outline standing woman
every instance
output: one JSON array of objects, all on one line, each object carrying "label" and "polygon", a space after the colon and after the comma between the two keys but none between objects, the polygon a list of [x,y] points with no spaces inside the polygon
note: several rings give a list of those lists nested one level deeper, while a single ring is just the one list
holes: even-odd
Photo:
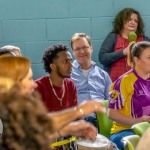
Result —
[{"label": "standing woman", "polygon": [[134,134],[131,128],[132,125],[140,122],[144,122],[145,121],[150,123],[150,42],[142,41],[144,42],[140,42],[136,43],[130,51],[130,62],[132,69],[125,74],[120,77],[114,82],[110,88],[109,105],[108,114],[109,118],[113,120],[113,125],[111,129],[111,133],[110,140],[117,144],[118,148],[121,149],[123,148],[123,145],[121,141],[123,137]]},{"label": "standing woman", "polygon": [[127,56],[129,49],[129,48],[132,43],[133,42],[129,43],[128,39],[128,35],[132,30],[132,32],[136,32],[137,36],[137,42],[140,41],[150,41],[150,40],[148,37],[144,36],[144,25],[143,21],[139,12],[131,8],[125,8],[119,12],[114,19],[113,23],[113,27],[112,31],[106,38],[102,44],[102,45],[99,52],[99,59],[100,63],[104,65],[104,70],[108,72],[113,82],[120,76],[131,69],[127,64]]}]

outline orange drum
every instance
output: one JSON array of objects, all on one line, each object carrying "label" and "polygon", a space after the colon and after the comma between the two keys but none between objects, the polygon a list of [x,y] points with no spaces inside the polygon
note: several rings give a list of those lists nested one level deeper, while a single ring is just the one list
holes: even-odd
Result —
[{"label": "orange drum", "polygon": [[80,139],[76,141],[78,148],[78,150],[110,150],[110,147],[111,143],[108,138],[107,138],[102,135],[98,134],[95,141],[86,140]]}]

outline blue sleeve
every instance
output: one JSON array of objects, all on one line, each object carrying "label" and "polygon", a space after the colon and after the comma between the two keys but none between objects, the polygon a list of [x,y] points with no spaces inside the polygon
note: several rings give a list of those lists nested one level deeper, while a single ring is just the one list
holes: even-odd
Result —
[{"label": "blue sleeve", "polygon": [[105,75],[104,73],[106,83],[105,86],[106,84],[105,89],[105,99],[108,100],[109,96],[110,87],[112,83],[112,82],[107,72],[105,72]]}]

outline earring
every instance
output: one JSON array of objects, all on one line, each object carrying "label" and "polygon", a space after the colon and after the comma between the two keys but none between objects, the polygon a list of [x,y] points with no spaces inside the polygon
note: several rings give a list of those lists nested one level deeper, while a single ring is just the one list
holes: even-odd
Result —
[{"label": "earring", "polygon": [[137,68],[140,72],[141,68],[138,64]]}]

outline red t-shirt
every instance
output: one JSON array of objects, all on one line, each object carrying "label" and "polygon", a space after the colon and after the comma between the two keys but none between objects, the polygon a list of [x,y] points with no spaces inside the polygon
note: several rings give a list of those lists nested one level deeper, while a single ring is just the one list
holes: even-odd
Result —
[{"label": "red t-shirt", "polygon": [[[45,106],[46,106],[49,112],[52,112],[62,110],[67,108],[72,107],[77,105],[77,91],[75,86],[72,80],[68,78],[65,78],[64,81],[64,85],[65,91],[64,98],[62,100],[62,107],[60,103],[60,102],[55,95],[50,84],[49,80],[49,76],[44,76],[44,77],[37,79],[36,82],[38,85],[37,89],[41,95]],[[53,85],[53,86],[58,97],[61,98],[63,93],[63,87],[58,87]]]},{"label": "red t-shirt", "polygon": [[[127,56],[125,56],[115,62],[111,65],[110,74],[110,76],[112,80],[112,82],[116,81],[118,78],[126,72],[130,70],[131,69],[127,64]],[[122,50],[121,51],[127,47],[129,43],[128,39],[123,38],[121,35],[118,35],[116,42],[116,43],[115,47],[114,52],[118,51]],[[137,42],[142,41],[143,41],[143,36],[142,38],[141,36],[137,38]]]}]

